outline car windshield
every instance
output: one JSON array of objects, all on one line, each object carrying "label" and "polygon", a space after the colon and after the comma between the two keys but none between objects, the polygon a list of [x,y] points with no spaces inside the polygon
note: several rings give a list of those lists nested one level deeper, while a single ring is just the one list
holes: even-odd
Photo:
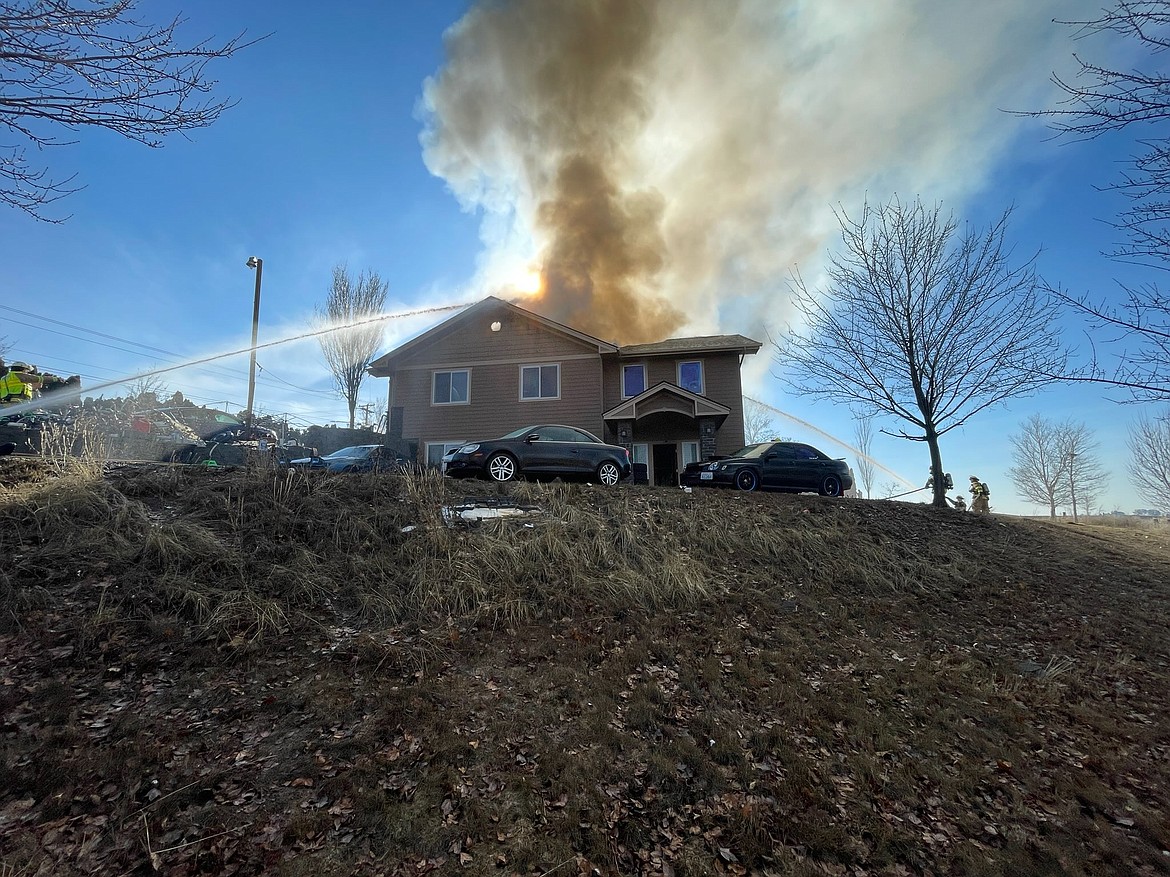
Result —
[{"label": "car windshield", "polygon": [[381,446],[354,446],[341,449],[323,457],[322,459],[350,458],[363,459],[367,458],[374,449]]},{"label": "car windshield", "polygon": [[501,437],[501,440],[512,439],[527,439],[528,435],[536,434],[541,441],[596,443],[601,443],[600,439],[588,432],[579,428],[557,425],[534,425],[516,430]]},{"label": "car windshield", "polygon": [[749,445],[735,452],[732,456],[739,458],[756,458],[762,456],[768,449],[772,447],[772,443],[761,443],[759,444]]},{"label": "car windshield", "polygon": [[535,431],[539,427],[535,426],[526,426],[511,432],[501,437],[503,439],[513,439],[525,437]]}]

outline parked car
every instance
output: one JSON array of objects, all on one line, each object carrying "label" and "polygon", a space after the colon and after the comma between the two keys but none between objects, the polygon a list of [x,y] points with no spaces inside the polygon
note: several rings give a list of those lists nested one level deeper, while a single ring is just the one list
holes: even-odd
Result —
[{"label": "parked car", "polygon": [[264,427],[241,424],[234,424],[217,429],[205,436],[203,440],[208,443],[229,444],[235,444],[264,441],[268,442],[270,446],[275,447],[279,445],[279,438],[274,430]]},{"label": "parked car", "polygon": [[[177,448],[170,456],[171,461],[186,464],[203,464],[216,459],[219,446],[229,446],[229,449],[220,449],[218,460],[223,464],[225,453],[229,464],[236,464],[242,461],[244,451],[258,449],[261,441],[266,442],[268,453],[280,454],[278,436],[273,430],[263,427],[240,424],[233,424],[213,430],[203,438]],[[147,420],[148,431],[153,425]],[[226,453],[230,449],[234,449],[234,453]],[[172,436],[179,437],[177,430]],[[177,425],[181,425],[171,419]]]},{"label": "parked car", "polygon": [[351,473],[374,472],[405,471],[407,464],[405,460],[383,445],[372,444],[347,447],[324,456],[313,456],[291,460],[286,465],[291,468]]},{"label": "parked car", "polygon": [[854,486],[853,473],[844,459],[833,459],[808,444],[781,441],[748,445],[729,457],[713,461],[687,464],[681,476],[682,486],[703,486],[732,487],[747,491],[766,489],[794,492],[814,491],[822,495],[839,496]]},{"label": "parked car", "polygon": [[483,477],[499,482],[507,482],[519,477],[594,481],[611,487],[630,476],[631,462],[626,448],[605,443],[591,433],[575,427],[560,425],[535,425],[521,428],[499,438],[465,444],[443,456],[443,472],[452,477]]}]

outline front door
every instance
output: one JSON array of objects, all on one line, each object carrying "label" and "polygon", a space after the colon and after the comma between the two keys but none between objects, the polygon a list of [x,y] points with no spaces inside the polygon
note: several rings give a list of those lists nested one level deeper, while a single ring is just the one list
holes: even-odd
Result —
[{"label": "front door", "polygon": [[678,479],[677,450],[675,444],[654,444],[653,449],[653,462],[654,482],[655,486],[663,486],[678,487]]}]

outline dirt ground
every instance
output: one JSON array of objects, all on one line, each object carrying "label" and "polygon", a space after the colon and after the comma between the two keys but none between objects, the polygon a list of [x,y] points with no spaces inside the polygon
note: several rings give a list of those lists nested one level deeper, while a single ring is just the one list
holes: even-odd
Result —
[{"label": "dirt ground", "polygon": [[[1104,527],[956,513],[908,503],[632,487],[449,484],[436,477],[318,477],[264,470],[107,469],[0,459],[0,875],[777,874],[883,875],[1170,874],[1169,594],[1170,536],[1166,529]],[[468,501],[531,512],[474,523],[443,512]]]}]

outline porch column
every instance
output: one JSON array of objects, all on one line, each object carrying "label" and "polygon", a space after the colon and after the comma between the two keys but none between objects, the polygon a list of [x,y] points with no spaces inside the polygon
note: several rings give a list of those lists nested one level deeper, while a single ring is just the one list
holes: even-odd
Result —
[{"label": "porch column", "polygon": [[699,426],[700,446],[700,456],[703,461],[712,459],[716,453],[716,422],[714,418],[708,417],[698,417]]},{"label": "porch column", "polygon": [[617,436],[617,444],[623,447],[629,452],[632,460],[633,452],[632,453],[633,440],[633,427],[634,421],[632,420],[620,420],[616,422],[615,429]]}]

